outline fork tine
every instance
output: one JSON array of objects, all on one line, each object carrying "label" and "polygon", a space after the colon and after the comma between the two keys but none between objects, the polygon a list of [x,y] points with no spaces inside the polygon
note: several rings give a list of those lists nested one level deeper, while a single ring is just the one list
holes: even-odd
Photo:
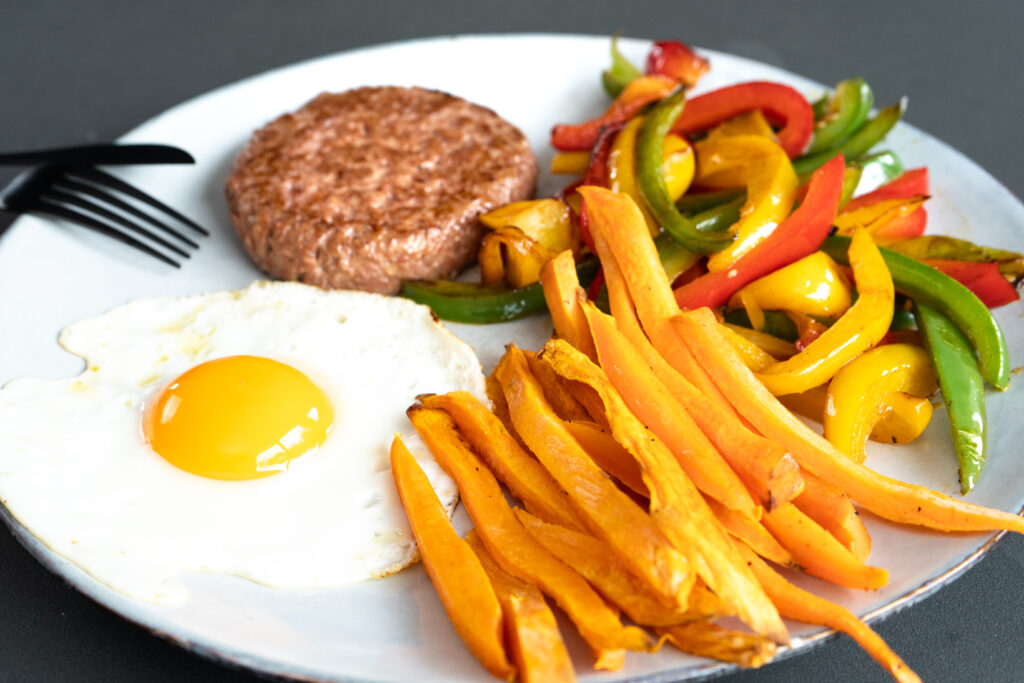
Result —
[{"label": "fork tine", "polygon": [[116,223],[131,231],[135,232],[185,258],[190,258],[189,253],[165,239],[155,234],[146,228],[123,217],[90,200],[57,189],[51,188],[42,195],[41,199],[69,204],[77,207]]},{"label": "fork tine", "polygon": [[210,234],[207,230],[169,206],[135,187],[110,174],[91,167],[65,168],[66,172],[71,173],[81,178],[114,188],[126,194],[146,203],[167,214],[205,236]]},{"label": "fork tine", "polygon": [[148,222],[157,228],[175,237],[191,247],[198,249],[199,244],[177,230],[112,194],[103,191],[93,185],[75,180],[66,176],[55,179],[55,185],[66,189],[85,194]]},{"label": "fork tine", "polygon": [[140,250],[176,268],[180,268],[180,264],[164,254],[132,236],[114,229],[90,216],[70,208],[44,200],[39,200],[33,205],[33,210],[44,213],[48,213],[74,222]]}]

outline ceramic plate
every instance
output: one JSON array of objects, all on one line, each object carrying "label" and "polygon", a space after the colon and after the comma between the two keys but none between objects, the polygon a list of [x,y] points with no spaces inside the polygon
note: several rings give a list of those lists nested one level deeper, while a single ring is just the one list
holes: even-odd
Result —
[{"label": "ceramic plate", "polygon": [[[416,85],[445,90],[490,107],[520,127],[530,138],[543,170],[551,161],[547,135],[553,123],[579,121],[601,112],[608,102],[597,77],[608,61],[609,38],[539,35],[441,38],[365,49],[314,60],[247,79],[173,108],[126,135],[124,141],[172,143],[190,150],[198,161],[194,167],[132,168],[116,172],[215,230],[213,236],[179,272],[110,241],[61,223],[26,216],[13,225],[0,242],[0,291],[7,293],[0,311],[0,383],[25,374],[56,378],[79,373],[82,363],[56,346],[56,333],[70,322],[100,313],[132,298],[241,288],[262,276],[249,262],[234,234],[223,199],[223,185],[231,163],[251,132],[279,114],[295,109],[320,92],[377,84]],[[332,590],[300,591],[271,590],[237,578],[208,575],[187,576],[193,599],[181,607],[161,607],[124,598],[57,556],[8,518],[17,536],[45,564],[83,592],[127,618],[197,651],[261,671],[302,678],[359,681],[493,681],[473,660],[453,632],[424,572],[418,566],[390,578]],[[929,202],[930,230],[1009,247],[1020,244],[1024,209],[1006,189],[963,155],[910,126],[900,124],[884,145],[899,152],[907,168],[928,165],[935,194]],[[805,579],[805,584],[863,616],[883,614],[946,583],[985,550],[993,534],[943,535],[869,519],[874,546],[870,562],[890,570],[890,585],[875,593],[852,591]],[[1006,394],[989,396],[991,462],[970,501],[1017,512],[1024,502],[1024,460],[1012,456],[1024,434],[1010,411],[1023,403],[1024,384],[1017,380]],[[957,472],[944,412],[939,409],[925,435],[912,447],[871,446],[868,464],[885,473],[957,496]],[[570,627],[564,630],[583,680],[671,680],[710,674],[720,666],[664,648],[658,655],[630,655],[622,672],[593,674],[585,649]],[[485,327],[452,326],[455,332],[473,344],[487,370],[510,339],[527,348],[538,348],[551,330],[547,318],[539,316],[519,322]],[[787,82],[814,99],[824,87],[779,69],[729,55],[705,51],[713,66],[701,90],[745,80],[766,79]],[[1024,355],[1024,324],[1019,303],[997,311],[1016,360]],[[796,652],[826,634],[821,629],[792,624]],[[620,46],[635,61],[642,61],[647,43],[623,39]],[[542,174],[538,195],[555,191],[564,180]]]}]

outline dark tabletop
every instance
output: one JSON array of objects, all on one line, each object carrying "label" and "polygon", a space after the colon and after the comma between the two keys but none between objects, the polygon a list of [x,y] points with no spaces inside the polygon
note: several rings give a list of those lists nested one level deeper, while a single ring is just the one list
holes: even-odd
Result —
[{"label": "dark tabletop", "polygon": [[[181,0],[173,2],[126,0],[8,2],[0,16],[0,149],[22,149],[111,140],[172,105],[238,79],[296,61],[376,43],[447,34],[512,32],[615,33],[650,39],[669,37],[763,61],[829,84],[853,75],[866,77],[881,102],[909,95],[908,121],[972,157],[1018,196],[1024,193],[1021,110],[1024,99],[1024,54],[1019,35],[1024,26],[1024,2],[981,2],[815,2],[602,2],[341,1]],[[123,680],[252,680],[252,675],[228,669],[174,647],[91,602],[36,563],[5,530],[0,530],[0,680],[92,681]],[[1011,536],[954,582],[930,597],[872,625],[924,680],[1021,681],[1024,638],[1024,541]],[[845,635],[801,655],[728,678],[737,681],[842,680],[883,681],[888,677]]]}]

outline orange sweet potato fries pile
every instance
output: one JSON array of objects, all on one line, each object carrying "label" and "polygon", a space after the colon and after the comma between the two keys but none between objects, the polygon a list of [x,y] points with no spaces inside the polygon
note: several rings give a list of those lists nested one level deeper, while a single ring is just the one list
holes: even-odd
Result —
[{"label": "orange sweet potato fries pile", "polygon": [[[591,649],[596,669],[619,669],[626,651],[652,652],[667,642],[685,652],[750,667],[761,666],[788,640],[784,617],[846,632],[898,681],[918,678],[865,623],[842,607],[795,586],[785,577],[794,570],[849,588],[872,590],[887,584],[887,571],[868,563],[871,540],[854,504],[886,519],[948,531],[1008,529],[1024,533],[1024,519],[884,477],[849,458],[797,419],[766,389],[728,338],[729,332],[707,308],[680,312],[641,211],[629,196],[589,186],[579,188],[593,242],[605,276],[611,316],[598,310],[579,286],[570,250],[544,265],[541,282],[557,335],[536,353],[510,346],[488,380],[489,407],[468,392],[422,396],[407,415],[441,466],[454,478],[474,528],[464,540],[454,532],[422,471],[397,436],[391,450],[394,476],[425,566],[459,635],[485,669],[500,679],[528,681],[573,680],[573,668],[546,597],[564,611]],[[713,622],[732,616],[750,630],[726,628]],[[506,491],[521,504],[510,506]]]}]

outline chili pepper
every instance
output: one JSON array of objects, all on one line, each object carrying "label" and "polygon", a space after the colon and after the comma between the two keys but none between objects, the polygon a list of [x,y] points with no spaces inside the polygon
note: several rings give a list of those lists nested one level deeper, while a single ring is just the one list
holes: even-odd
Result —
[{"label": "chili pepper", "polygon": [[722,249],[732,241],[732,237],[699,232],[693,222],[681,214],[670,197],[661,169],[664,140],[684,107],[685,90],[680,89],[659,103],[648,115],[638,132],[636,143],[636,163],[637,183],[648,209],[663,228],[686,248],[697,253],[708,253]]},{"label": "chili pepper", "polygon": [[741,258],[729,269],[710,273],[676,290],[675,297],[681,308],[718,307],[725,303],[731,295],[741,287],[764,275],[814,252],[827,236],[838,205],[844,174],[844,161],[838,156],[813,174],[804,202],[761,243]]},{"label": "chili pepper", "polygon": [[479,219],[481,223],[492,229],[510,226],[518,227],[526,235],[547,248],[557,252],[570,249],[576,254],[579,250],[578,238],[574,233],[570,209],[563,200],[551,198],[519,201],[505,205],[481,215]]},{"label": "chili pepper", "polygon": [[812,141],[806,152],[810,154],[831,150],[839,143],[857,131],[865,122],[874,102],[873,92],[867,82],[860,78],[852,78],[839,82],[827,105],[825,117],[816,123],[822,124],[816,127]]},{"label": "chili pepper", "polygon": [[892,316],[894,301],[893,280],[877,247],[867,232],[858,230],[853,236],[850,248],[850,259],[858,292],[857,302],[825,332],[798,354],[763,370],[756,375],[771,393],[778,395],[801,392],[828,381],[846,363],[864,351],[874,346],[888,330]]},{"label": "chili pepper", "polygon": [[[403,282],[400,295],[430,307],[439,318],[452,322],[485,324],[512,320],[547,309],[541,284],[537,282],[517,289],[499,286],[488,286],[476,283],[441,280],[411,280]],[[587,287],[595,275],[600,262],[595,259],[589,259],[577,264],[577,275],[582,285]]]},{"label": "chili pepper", "polygon": [[494,285],[504,283],[514,288],[520,288],[539,280],[542,266],[556,256],[559,252],[546,247],[515,226],[503,226],[485,234],[479,249],[478,256],[481,272],[481,282],[485,285]]},{"label": "chili pepper", "polygon": [[842,367],[829,384],[823,422],[825,438],[856,462],[863,462],[865,455],[865,441],[884,412],[887,395],[893,392],[904,392],[920,397],[928,397],[936,389],[936,379],[928,353],[918,346],[896,343],[877,347],[865,352]]},{"label": "chili pepper", "polygon": [[734,227],[736,238],[734,242],[709,258],[708,267],[710,271],[727,269],[769,235],[790,213],[796,196],[797,180],[790,162],[783,149],[773,141],[759,136],[745,135],[711,138],[696,143],[697,161],[697,183],[713,187],[746,185],[747,193],[740,219]]},{"label": "chili pepper", "polygon": [[906,198],[886,199],[852,209],[847,206],[835,219],[833,223],[839,234],[847,235],[858,229],[864,229],[870,232],[875,241],[884,245],[905,238],[919,235],[925,230],[927,215],[922,205],[928,199],[924,194]]},{"label": "chili pepper", "polygon": [[799,175],[815,169],[828,160],[836,151],[841,152],[846,160],[850,161],[863,155],[872,147],[884,138],[901,118],[906,109],[907,100],[903,98],[897,103],[882,109],[856,133],[832,150],[807,155],[794,159],[793,163],[794,169]]},{"label": "chili pepper", "polygon": [[895,178],[874,190],[852,199],[846,207],[844,211],[852,211],[875,204],[882,201],[897,199],[904,199],[924,195],[929,195],[929,184],[928,171],[926,167],[922,167],[905,171]]},{"label": "chili pepper", "polygon": [[[594,185],[605,187],[607,183],[608,173],[608,158],[617,133],[624,127],[625,123],[613,123],[602,128],[594,142],[590,154],[587,172],[579,185]],[[596,250],[587,223],[585,213],[581,208],[579,220],[580,239],[594,254]]]},{"label": "chili pepper", "polygon": [[619,51],[617,43],[618,36],[612,36],[610,50],[611,66],[602,72],[602,84],[607,93],[612,97],[617,97],[628,84],[642,75],[641,71],[635,66]]},{"label": "chili pepper", "polygon": [[708,60],[698,55],[688,46],[678,41],[658,41],[653,44],[646,59],[645,72],[649,74],[657,74],[672,77],[688,87],[694,86],[697,82],[710,68]]},{"label": "chili pepper", "polygon": [[937,269],[961,283],[976,295],[987,307],[992,308],[1011,303],[1020,298],[1016,290],[1002,275],[997,264],[993,263],[982,263],[943,259],[928,259],[923,262]]},{"label": "chili pepper", "polygon": [[662,99],[674,90],[678,84],[675,80],[664,76],[652,75],[639,77],[628,84],[603,115],[580,124],[557,124],[552,130],[550,143],[555,148],[562,151],[590,149],[594,144],[602,128],[611,124],[624,123],[638,114],[648,105]]},{"label": "chili pepper", "polygon": [[[917,260],[886,248],[879,248],[892,276],[895,288],[916,302],[930,305],[951,319],[958,328],[968,337],[977,353],[977,361],[983,377],[996,389],[1005,390],[1008,385],[1010,368],[1009,353],[1003,332],[987,307],[969,290],[945,274]],[[848,263],[849,237],[834,235],[826,238],[820,247],[839,263]]]},{"label": "chili pepper", "polygon": [[813,111],[804,96],[794,89],[783,84],[763,81],[755,81],[726,87],[695,97],[688,101],[686,109],[673,128],[673,132],[688,135],[710,129],[715,125],[745,112],[760,109],[773,125],[782,125],[777,135],[779,143],[791,159],[803,151],[811,137],[814,120]]},{"label": "chili pepper", "polygon": [[985,460],[986,452],[986,412],[984,400],[984,381],[976,363],[972,345],[957,325],[937,309],[918,300],[914,307],[914,314],[933,365],[946,408],[960,470],[961,493],[966,494],[974,487]]}]

